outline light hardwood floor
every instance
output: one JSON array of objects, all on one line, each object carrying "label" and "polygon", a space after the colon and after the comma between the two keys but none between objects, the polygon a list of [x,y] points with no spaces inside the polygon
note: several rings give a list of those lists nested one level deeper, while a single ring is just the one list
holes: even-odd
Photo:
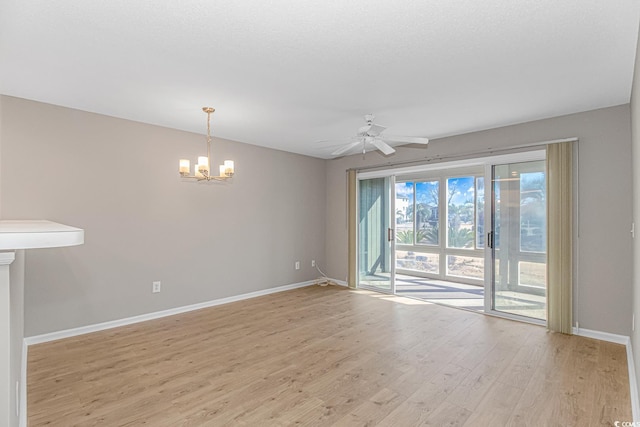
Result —
[{"label": "light hardwood floor", "polygon": [[589,426],[632,420],[625,347],[575,336],[547,333],[544,328],[408,299],[331,287],[309,287],[30,347],[28,358],[28,426],[126,426],[323,425],[385,426],[450,425],[489,426]]}]

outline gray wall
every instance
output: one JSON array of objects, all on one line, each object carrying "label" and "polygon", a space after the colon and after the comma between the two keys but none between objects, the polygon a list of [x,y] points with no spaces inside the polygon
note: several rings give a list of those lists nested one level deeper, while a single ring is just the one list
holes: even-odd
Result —
[{"label": "gray wall", "polygon": [[[388,160],[376,153],[326,161],[229,141],[215,139],[214,158],[234,158],[238,172],[232,183],[205,185],[179,182],[176,161],[183,156],[193,159],[205,148],[203,136],[5,96],[1,97],[0,218],[47,219],[85,228],[86,244],[78,247],[27,252],[25,335],[29,336],[112,320],[316,278],[309,261],[315,258],[331,277],[345,281],[347,273],[346,198],[346,168],[474,151],[575,136],[580,138],[579,207],[579,292],[575,292],[576,317],[582,328],[627,335],[631,333],[632,259],[629,229],[631,221],[631,158],[630,107],[626,105],[435,140],[426,148],[402,148]],[[150,293],[152,280],[162,280],[163,290],[159,295]],[[293,261],[301,260],[302,270],[295,272]]]},{"label": "gray wall", "polygon": [[[2,96],[0,96],[0,176],[1,178],[2,152],[2,146],[3,130],[2,132],[3,126],[2,115],[3,103],[4,105]],[[1,191],[2,191],[1,184],[0,187],[0,219],[2,219],[1,213],[2,211],[2,195]]]},{"label": "gray wall", "polygon": [[[214,138],[214,164],[227,158],[235,160],[236,174],[231,183],[184,183],[178,178],[177,168],[180,157],[194,159],[206,150],[204,136],[11,97],[3,96],[1,117],[2,156],[0,165],[1,219],[47,219],[85,229],[85,244],[79,247],[27,251],[26,257],[25,298],[25,335],[30,336],[87,325],[314,279],[319,275],[310,265],[313,258],[324,266],[325,161],[303,156]],[[162,280],[162,293],[152,295],[151,286],[153,280]],[[302,270],[294,271],[294,260],[301,260]]]},{"label": "gray wall", "polygon": [[385,158],[376,152],[368,153],[365,159],[357,155],[329,161],[327,167],[326,247],[327,275],[346,281],[347,270],[346,169],[408,160],[429,159],[436,157],[571,137],[579,137],[579,194],[578,289],[574,289],[574,321],[579,321],[580,327],[615,334],[629,335],[631,331],[631,300],[632,262],[630,230],[631,220],[631,145],[629,104],[609,108],[433,140],[427,148],[400,148],[395,155]]},{"label": "gray wall", "polygon": [[637,49],[636,55],[631,102],[632,148],[633,180],[633,220],[636,225],[636,237],[633,242],[633,312],[636,316],[636,328],[631,334],[632,349],[634,357],[635,370],[638,384],[640,384],[640,319],[638,316],[640,313],[640,91],[640,43]]}]

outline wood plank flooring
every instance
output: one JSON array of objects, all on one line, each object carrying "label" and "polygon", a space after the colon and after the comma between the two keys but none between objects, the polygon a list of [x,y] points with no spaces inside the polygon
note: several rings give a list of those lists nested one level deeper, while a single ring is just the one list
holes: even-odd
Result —
[{"label": "wood plank flooring", "polygon": [[445,426],[568,426],[611,425],[616,421],[632,421],[625,346],[575,336],[547,333],[544,328],[408,299],[330,286],[309,287],[30,347],[28,357],[28,426],[220,426],[229,425],[252,426],[415,426],[422,425]]}]

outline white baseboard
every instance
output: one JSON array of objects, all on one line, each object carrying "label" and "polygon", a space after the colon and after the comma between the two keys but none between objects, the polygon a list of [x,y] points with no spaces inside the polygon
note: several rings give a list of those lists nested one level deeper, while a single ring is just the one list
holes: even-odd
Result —
[{"label": "white baseboard", "polygon": [[640,421],[640,401],[638,391],[638,385],[636,377],[634,360],[632,351],[631,340],[629,336],[620,335],[574,327],[573,330],[574,335],[576,335],[624,345],[626,349],[630,390],[630,395],[632,410],[632,416],[634,421]]},{"label": "white baseboard", "polygon": [[330,283],[332,283],[341,286],[348,287],[348,283],[345,281],[334,279],[330,279],[332,278],[328,279]]},{"label": "white baseboard", "polygon": [[175,308],[101,323],[39,335],[27,337],[24,340],[27,346],[85,334],[128,325],[173,315],[243,300],[299,288],[318,284],[317,280],[303,282],[271,288],[248,293]]},{"label": "white baseboard", "polygon": [[640,402],[638,392],[638,385],[636,377],[635,366],[632,348],[630,339],[626,345],[629,378],[630,390],[630,394],[632,409],[632,415],[633,421],[640,422]]},{"label": "white baseboard", "polygon": [[627,336],[615,334],[592,330],[581,328],[573,327],[573,334],[576,335],[610,342],[625,345],[630,342],[630,338]]}]

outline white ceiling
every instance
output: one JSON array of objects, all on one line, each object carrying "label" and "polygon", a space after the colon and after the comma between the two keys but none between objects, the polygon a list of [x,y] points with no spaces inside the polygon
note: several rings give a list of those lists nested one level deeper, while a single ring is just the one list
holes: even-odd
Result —
[{"label": "white ceiling", "polygon": [[629,102],[639,22],[640,0],[275,0],[270,1],[170,0],[0,0],[0,93],[204,134],[207,118],[199,109],[207,104],[216,108],[212,125],[215,136],[325,158],[330,151],[314,141],[354,136],[366,113],[375,113],[376,122],[389,127],[387,133],[435,138]]}]

